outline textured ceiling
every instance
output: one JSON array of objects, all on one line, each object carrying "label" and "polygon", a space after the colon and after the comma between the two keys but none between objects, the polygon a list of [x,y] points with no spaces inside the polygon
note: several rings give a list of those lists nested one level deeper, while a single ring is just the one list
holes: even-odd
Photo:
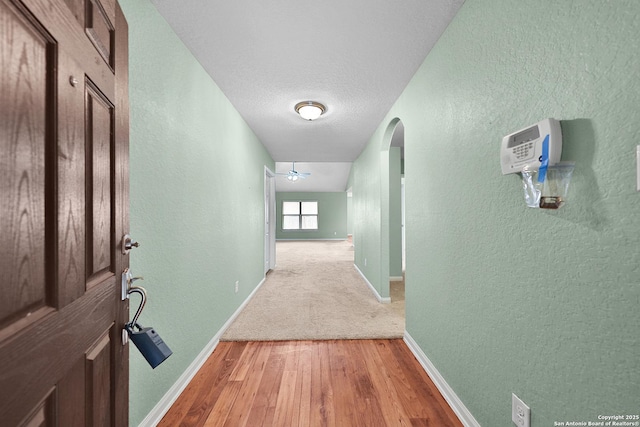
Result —
[{"label": "textured ceiling", "polygon": [[[314,162],[351,162],[356,159],[383,118],[421,64],[464,0],[326,0],[314,2],[297,0],[260,1],[254,0],[223,1],[219,0],[151,0],[173,29],[211,76],[263,143],[276,162],[304,161],[312,174],[307,181],[320,178],[321,172],[313,174]],[[304,121],[294,111],[295,103],[312,99],[327,106],[325,114],[315,121]]]}]

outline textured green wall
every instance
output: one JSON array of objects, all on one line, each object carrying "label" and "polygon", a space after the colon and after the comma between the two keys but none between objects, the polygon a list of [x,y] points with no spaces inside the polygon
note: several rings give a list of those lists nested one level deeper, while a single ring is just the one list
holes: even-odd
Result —
[{"label": "textured green wall", "polygon": [[[468,0],[380,126],[354,167],[354,207],[361,245],[355,244],[359,266],[382,235],[374,210],[380,207],[380,177],[384,168],[375,166],[389,123],[400,117],[405,127],[406,228],[407,248],[406,287],[406,328],[482,426],[510,427],[511,392],[518,394],[532,409],[532,427],[553,426],[555,421],[597,421],[598,415],[638,414],[640,405],[640,194],[636,192],[635,149],[640,140],[638,113],[640,106],[640,3],[635,0],[525,1]],[[547,117],[561,119],[564,137],[563,159],[577,162],[566,205],[558,211],[525,208],[519,176],[500,174],[499,149],[502,136]]]},{"label": "textured green wall", "polygon": [[[145,279],[141,284],[148,290],[149,300],[140,320],[143,325],[155,327],[175,354],[153,371],[135,349],[131,347],[130,392],[130,425],[138,425],[263,278],[264,190],[264,164],[274,170],[274,163],[256,137],[216,85],[147,0],[120,0],[130,27],[131,193],[131,235],[142,243],[131,255],[131,270]],[[239,293],[234,293],[235,280],[240,282]],[[132,307],[139,300],[133,296]]]},{"label": "textured green wall", "polygon": [[[313,239],[347,239],[347,197],[346,192],[278,192],[276,195],[276,239],[287,239],[304,240]],[[282,231],[282,201],[318,201],[318,230],[298,231]]]},{"label": "textured green wall", "polygon": [[[363,152],[354,163],[351,170],[353,185],[352,207],[353,223],[353,242],[355,249],[354,257],[356,265],[382,297],[389,297],[388,285],[385,295],[384,287],[381,283],[381,268],[385,267],[381,261],[381,234],[380,230],[381,218],[381,166],[384,162],[381,158],[380,148],[374,142],[370,142]],[[388,258],[386,262],[388,272]],[[374,137],[375,142],[379,139]]]}]

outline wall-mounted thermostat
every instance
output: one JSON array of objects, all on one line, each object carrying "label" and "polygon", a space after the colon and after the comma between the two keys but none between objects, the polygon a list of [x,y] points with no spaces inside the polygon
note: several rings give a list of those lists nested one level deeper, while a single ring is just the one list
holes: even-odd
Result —
[{"label": "wall-mounted thermostat", "polygon": [[562,149],[562,133],[559,121],[551,118],[541,121],[531,126],[519,130],[504,137],[502,141],[500,158],[501,162],[502,174],[508,174],[520,172],[526,166],[533,170],[538,170],[544,160],[548,160],[548,166],[556,164],[560,161]]}]

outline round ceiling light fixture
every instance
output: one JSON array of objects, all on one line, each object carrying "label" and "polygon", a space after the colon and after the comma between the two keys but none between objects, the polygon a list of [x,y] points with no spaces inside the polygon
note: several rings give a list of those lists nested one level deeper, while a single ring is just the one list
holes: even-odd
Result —
[{"label": "round ceiling light fixture", "polygon": [[318,118],[325,112],[326,108],[323,104],[313,101],[303,101],[295,105],[295,111],[304,119],[309,121],[314,120]]}]

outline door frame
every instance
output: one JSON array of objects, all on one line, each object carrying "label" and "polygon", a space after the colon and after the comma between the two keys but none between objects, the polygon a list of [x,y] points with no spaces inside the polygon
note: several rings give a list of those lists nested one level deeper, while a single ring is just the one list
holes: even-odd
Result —
[{"label": "door frame", "polygon": [[265,175],[264,182],[264,204],[265,208],[264,241],[264,274],[275,268],[276,262],[276,252],[275,248],[276,234],[276,208],[275,173],[266,166],[264,166],[264,171]]}]

